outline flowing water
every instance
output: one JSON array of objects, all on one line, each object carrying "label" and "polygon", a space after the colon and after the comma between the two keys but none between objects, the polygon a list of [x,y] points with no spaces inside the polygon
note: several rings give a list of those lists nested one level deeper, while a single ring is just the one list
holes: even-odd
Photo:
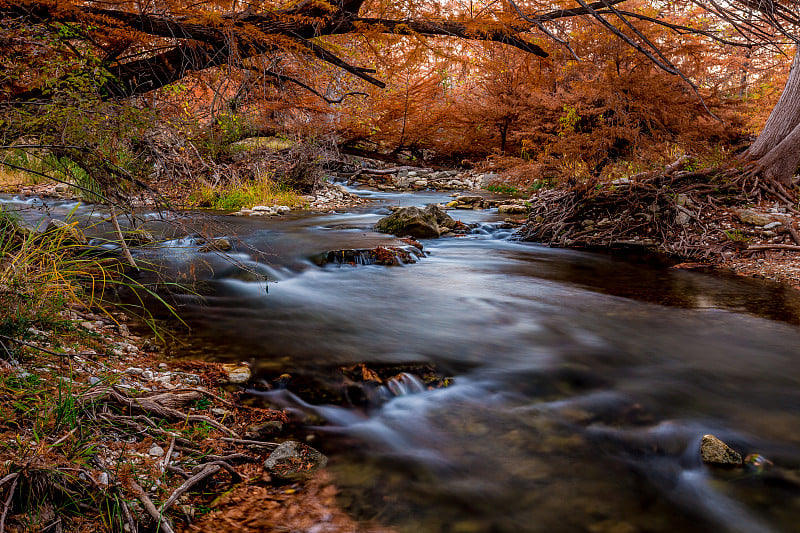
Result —
[{"label": "flowing water", "polygon": [[[237,236],[231,261],[218,255],[197,253],[197,239],[179,237],[141,254],[177,277],[191,273],[207,279],[200,295],[178,296],[182,314],[193,330],[184,353],[222,360],[249,360],[257,376],[298,375],[347,364],[431,363],[452,378],[450,387],[429,390],[412,374],[400,375],[382,390],[385,401],[352,407],[314,404],[290,390],[250,391],[259,401],[288,408],[308,419],[308,432],[322,436],[316,444],[332,455],[329,468],[341,490],[340,501],[356,518],[374,519],[407,532],[574,531],[601,533],[696,531],[800,531],[800,300],[795,292],[768,283],[674,269],[632,259],[557,249],[512,240],[510,231],[499,229],[497,211],[455,211],[453,217],[479,225],[472,235],[423,241],[428,256],[415,264],[396,267],[330,264],[318,267],[313,258],[326,251],[398,243],[394,238],[370,231],[389,204],[420,205],[449,198],[436,192],[407,195],[363,192],[376,200],[369,207],[344,213],[284,217],[280,219],[209,217],[208,223]],[[763,471],[707,468],[699,458],[699,442],[711,432],[744,453],[760,453],[776,465]],[[55,216],[63,216],[72,206],[52,205]],[[168,227],[155,219],[150,225],[157,230]],[[21,201],[5,198],[7,205],[23,206]]]}]

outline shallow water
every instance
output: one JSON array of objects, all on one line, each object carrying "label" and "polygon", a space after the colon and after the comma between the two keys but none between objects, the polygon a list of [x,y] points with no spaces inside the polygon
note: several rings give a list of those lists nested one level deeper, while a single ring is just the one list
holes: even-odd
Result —
[{"label": "shallow water", "polygon": [[[309,258],[325,251],[396,243],[396,239],[370,231],[389,204],[417,205],[449,199],[440,193],[405,195],[368,193],[376,202],[355,212],[285,217],[280,219],[208,217],[203,224],[214,231],[238,235],[232,259],[197,252],[197,239],[177,239],[164,230],[164,242],[139,255],[174,275],[193,273],[208,279],[202,296],[179,295],[182,315],[192,328],[190,343],[181,352],[218,359],[251,361],[257,375],[300,374],[349,363],[431,362],[454,379],[449,388],[422,391],[411,376],[394,385],[391,401],[359,408],[312,405],[289,391],[252,391],[254,396],[309,417],[309,433],[323,434],[319,445],[332,454],[331,469],[342,489],[341,502],[359,518],[373,518],[406,531],[581,531],[621,533],[639,531],[797,531],[800,520],[800,380],[796,360],[800,351],[800,300],[794,292],[769,283],[667,268],[632,259],[556,249],[512,240],[509,230],[497,230],[497,211],[454,211],[453,217],[482,225],[470,236],[422,241],[429,255],[415,264],[398,267],[331,265],[317,267]],[[777,465],[763,472],[709,469],[699,461],[699,441],[712,432],[744,453],[760,452]],[[166,223],[151,221],[151,228],[165,230]]]}]

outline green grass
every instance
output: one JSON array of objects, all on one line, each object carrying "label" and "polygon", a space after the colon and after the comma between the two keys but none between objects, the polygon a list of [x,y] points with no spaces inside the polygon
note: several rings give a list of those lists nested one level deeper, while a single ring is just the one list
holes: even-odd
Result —
[{"label": "green grass", "polygon": [[500,184],[491,184],[484,187],[487,191],[500,194],[513,195],[520,194],[521,190],[518,188],[510,185]]},{"label": "green grass", "polygon": [[228,211],[237,211],[243,208],[251,208],[258,205],[283,205],[293,208],[306,206],[307,202],[303,196],[286,187],[266,178],[260,178],[255,180],[215,187],[202,186],[194,191],[189,197],[190,205]]}]

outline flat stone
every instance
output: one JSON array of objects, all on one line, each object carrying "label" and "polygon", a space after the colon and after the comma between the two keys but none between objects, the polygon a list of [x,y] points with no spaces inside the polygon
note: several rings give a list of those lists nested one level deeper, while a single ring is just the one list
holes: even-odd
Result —
[{"label": "flat stone", "polygon": [[498,213],[505,214],[523,214],[527,213],[528,209],[526,206],[517,204],[504,204],[498,206]]},{"label": "flat stone", "polygon": [[53,232],[63,232],[65,241],[74,243],[80,245],[86,245],[88,241],[82,231],[73,223],[68,223],[62,220],[56,219],[51,219],[45,231],[49,233]]},{"label": "flat stone", "polygon": [[469,204],[480,203],[484,200],[481,196],[475,195],[462,195],[455,198],[456,201],[462,204]]},{"label": "flat stone", "polygon": [[741,455],[715,436],[709,434],[703,436],[700,448],[701,457],[704,462],[709,464],[724,465],[731,465],[738,466],[742,464],[742,459]]}]

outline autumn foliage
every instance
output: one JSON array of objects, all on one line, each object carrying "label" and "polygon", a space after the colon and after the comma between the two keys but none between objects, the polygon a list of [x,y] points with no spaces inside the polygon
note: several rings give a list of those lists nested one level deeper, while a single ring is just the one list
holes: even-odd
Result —
[{"label": "autumn foliage", "polygon": [[[2,129],[6,144],[37,133],[48,144],[80,145],[80,131],[101,131],[103,139],[114,138],[115,153],[102,156],[124,167],[127,160],[144,160],[147,166],[168,160],[152,137],[159,130],[202,160],[186,167],[186,174],[217,173],[209,163],[232,157],[228,145],[249,135],[335,139],[342,152],[409,164],[441,166],[487,164],[518,180],[615,176],[662,163],[689,151],[720,160],[747,144],[746,136],[761,127],[786,75],[786,61],[777,45],[769,49],[737,36],[726,23],[701,5],[622,0],[586,5],[582,2],[458,3],[306,0],[298,3],[250,2],[245,9],[236,2],[160,2],[158,8],[127,2],[0,1],[0,56],[5,72],[0,77],[0,95],[11,109]],[[80,121],[58,140],[59,113],[73,122],[76,108],[101,105],[104,118],[80,111]],[[615,4],[623,4],[627,18],[612,15]],[[100,168],[107,181],[115,179],[114,169]],[[95,152],[104,145],[99,140],[84,148]],[[135,115],[136,127],[128,131],[125,122]],[[151,121],[150,132],[142,131],[143,118]],[[649,44],[643,54],[632,42]],[[180,164],[170,164],[170,172],[181,172]]]}]

